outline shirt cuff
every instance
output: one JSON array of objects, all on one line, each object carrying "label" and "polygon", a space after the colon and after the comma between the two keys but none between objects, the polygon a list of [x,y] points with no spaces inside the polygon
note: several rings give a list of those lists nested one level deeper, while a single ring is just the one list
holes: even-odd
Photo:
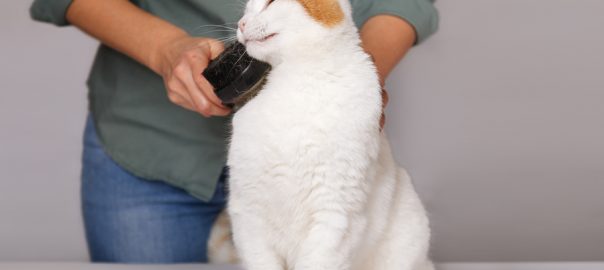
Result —
[{"label": "shirt cuff", "polygon": [[35,0],[30,8],[30,15],[33,19],[38,21],[51,23],[60,26],[70,25],[66,18],[66,12],[73,0]]},{"label": "shirt cuff", "polygon": [[438,13],[431,0],[389,1],[381,1],[373,0],[370,5],[363,10],[358,11],[357,16],[355,16],[355,23],[360,27],[373,16],[384,14],[398,17],[406,21],[415,29],[417,37],[416,44],[418,44],[422,42],[437,31],[438,27],[439,19]]}]

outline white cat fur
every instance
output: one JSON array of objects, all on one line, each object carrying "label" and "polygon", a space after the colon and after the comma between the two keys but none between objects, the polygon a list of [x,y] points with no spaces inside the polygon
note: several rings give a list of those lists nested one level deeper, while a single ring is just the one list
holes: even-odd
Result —
[{"label": "white cat fur", "polygon": [[[380,84],[372,60],[360,47],[360,38],[352,20],[348,0],[338,0],[346,16],[340,24],[328,27],[309,15],[298,0],[283,0],[249,0],[243,19],[244,31],[238,30],[238,40],[245,44],[250,55],[271,64],[273,68],[262,91],[234,115],[233,132],[228,157],[230,172],[228,212],[232,220],[235,246],[246,268],[250,270],[429,270],[434,268],[427,257],[430,234],[426,214],[407,173],[394,162],[386,136],[378,128],[382,109]],[[277,35],[264,41],[258,41],[273,33]]]}]

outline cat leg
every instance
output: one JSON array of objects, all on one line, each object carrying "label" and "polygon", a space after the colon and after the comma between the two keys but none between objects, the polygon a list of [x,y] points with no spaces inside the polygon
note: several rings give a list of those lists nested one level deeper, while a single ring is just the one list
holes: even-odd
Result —
[{"label": "cat leg", "polygon": [[397,211],[398,215],[390,215],[390,223],[387,231],[381,242],[377,245],[370,261],[372,265],[364,269],[397,270],[433,270],[433,266],[428,257],[430,233],[427,217],[416,195],[406,194],[409,199],[405,199],[400,205],[407,206]]},{"label": "cat leg", "polygon": [[308,198],[306,207],[311,221],[308,225],[306,237],[303,238],[295,264],[295,270],[350,270],[355,252],[358,252],[361,241],[364,237],[363,233],[367,225],[367,217],[364,211],[367,200],[363,179],[359,177],[346,177],[341,174],[335,174],[322,179],[314,179],[317,184]]},{"label": "cat leg", "polygon": [[414,247],[410,245],[405,247],[394,243],[388,243],[376,250],[373,257],[370,261],[363,269],[397,270],[435,270],[433,265],[426,256],[426,250],[420,246]]},{"label": "cat leg", "polygon": [[267,235],[265,229],[266,228],[261,219],[251,214],[231,214],[233,229],[233,239],[239,256],[246,270],[285,270],[282,260],[280,260],[274,249],[271,248],[266,238]]},{"label": "cat leg", "polygon": [[367,178],[370,161],[364,148],[357,151],[339,151],[337,156],[327,165],[313,167],[312,172],[307,174],[313,177],[306,180],[312,187],[304,203],[305,214],[309,216],[309,222],[306,235],[302,240],[296,258],[294,270],[351,270],[354,254],[357,253],[367,224],[366,208],[370,186]]},{"label": "cat leg", "polygon": [[346,270],[350,269],[351,255],[354,245],[352,239],[348,238],[350,225],[350,221],[348,216],[342,213],[328,212],[316,213],[313,217],[315,221],[309,228],[309,234],[302,244],[299,255],[294,270]]}]

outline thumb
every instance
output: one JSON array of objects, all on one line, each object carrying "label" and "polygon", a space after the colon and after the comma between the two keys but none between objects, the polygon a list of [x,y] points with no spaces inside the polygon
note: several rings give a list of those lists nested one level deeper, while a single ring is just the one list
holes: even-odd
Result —
[{"label": "thumb", "polygon": [[213,39],[208,39],[208,42],[210,54],[210,59],[214,59],[224,51],[224,45],[221,41]]}]

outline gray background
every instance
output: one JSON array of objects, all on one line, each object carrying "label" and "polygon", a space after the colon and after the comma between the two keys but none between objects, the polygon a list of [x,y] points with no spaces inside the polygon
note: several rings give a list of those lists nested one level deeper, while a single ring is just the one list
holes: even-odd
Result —
[{"label": "gray background", "polygon": [[[392,98],[388,113],[388,131],[400,163],[409,169],[431,214],[434,231],[434,257],[441,261],[531,261],[604,260],[604,141],[604,107],[604,34],[604,2],[600,0],[442,0],[437,3],[442,18],[441,31],[423,45],[415,49],[393,74],[388,86]],[[95,42],[72,28],[59,29],[30,21],[26,12],[30,1],[0,1],[0,210],[0,260],[86,260],[86,255],[78,203],[80,143],[86,108],[85,78],[96,46]]]}]

